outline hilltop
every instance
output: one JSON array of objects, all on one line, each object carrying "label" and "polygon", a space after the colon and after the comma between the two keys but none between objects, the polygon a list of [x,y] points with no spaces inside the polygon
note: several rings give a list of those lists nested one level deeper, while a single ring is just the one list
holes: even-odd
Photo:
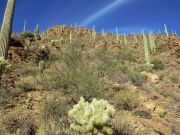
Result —
[{"label": "hilltop", "polygon": [[[69,125],[71,121],[68,117],[68,112],[79,100],[80,96],[85,97],[87,101],[91,101],[92,98],[105,99],[115,106],[117,111],[111,122],[114,131],[114,135],[165,135],[180,134],[179,126],[180,122],[180,36],[171,34],[168,37],[163,34],[152,34],[155,40],[156,50],[150,54],[150,60],[154,67],[148,67],[145,63],[143,41],[143,34],[135,35],[118,35],[105,33],[104,36],[94,30],[83,27],[77,28],[65,26],[55,26],[43,32],[38,40],[26,34],[12,34],[8,56],[8,60],[12,67],[2,75],[0,85],[0,134],[5,135],[12,135],[16,134],[25,135],[44,135],[45,133],[49,135],[76,135],[80,134],[69,129]],[[43,73],[39,72],[39,61],[45,60],[45,68]]]}]

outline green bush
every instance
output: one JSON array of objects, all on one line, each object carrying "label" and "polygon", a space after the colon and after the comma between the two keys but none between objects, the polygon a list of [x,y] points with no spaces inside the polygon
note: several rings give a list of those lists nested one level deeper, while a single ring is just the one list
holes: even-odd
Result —
[{"label": "green bush", "polygon": [[[52,98],[47,101],[44,102],[42,112],[42,122],[41,120],[42,125],[41,129],[43,133],[40,134],[54,135],[80,135],[75,133],[73,134],[72,132],[69,128],[68,116],[68,112],[70,109],[71,102],[70,104],[70,102],[62,101],[59,97],[57,93],[57,97]],[[57,100],[54,100],[55,99]]]},{"label": "green bush", "polygon": [[32,120],[28,118],[20,118],[16,116],[19,116],[19,114],[11,113],[9,114],[4,118],[3,119],[3,120],[2,124],[5,125],[4,127],[7,134],[25,135],[35,135],[35,132],[36,128],[34,123],[33,120]]},{"label": "green bush", "polygon": [[34,39],[34,34],[32,32],[26,31],[22,33],[21,32],[21,36],[27,39],[27,38],[31,38]]},{"label": "green bush", "polygon": [[87,58],[85,53],[83,53],[82,48],[77,44],[71,43],[73,44],[69,46],[67,45],[65,49],[61,52],[61,56],[57,62],[53,63],[53,67],[51,67],[51,71],[50,69],[47,75],[45,72],[42,78],[42,82],[41,82],[45,88],[45,89],[49,89],[62,90],[64,93],[69,94],[74,97],[75,100],[78,100],[78,97],[82,96],[85,97],[96,97],[100,98],[103,97],[104,89],[104,83],[103,81],[96,72],[90,65],[91,61],[94,61],[92,60]]},{"label": "green bush", "polygon": [[154,58],[151,62],[152,65],[153,63],[153,69],[159,70],[163,70],[164,66],[164,65],[161,60],[155,59]]},{"label": "green bush", "polygon": [[10,69],[11,66],[8,61],[1,57],[0,58],[0,77],[1,79],[1,75],[9,69]]},{"label": "green bush", "polygon": [[134,85],[138,86],[142,86],[142,85],[144,81],[144,79],[139,72],[134,69],[135,70],[129,70],[128,69],[127,74]]},{"label": "green bush", "polygon": [[118,109],[130,110],[131,111],[138,106],[138,94],[130,90],[122,90],[118,92],[113,96],[112,101],[116,106]]},{"label": "green bush", "polygon": [[176,84],[180,84],[180,77],[178,76],[176,76],[174,75],[170,77],[171,82],[172,82]]},{"label": "green bush", "polygon": [[4,107],[9,104],[14,103],[14,102],[16,98],[17,97],[24,92],[22,90],[17,88],[11,89],[7,89],[0,87],[0,107]]}]

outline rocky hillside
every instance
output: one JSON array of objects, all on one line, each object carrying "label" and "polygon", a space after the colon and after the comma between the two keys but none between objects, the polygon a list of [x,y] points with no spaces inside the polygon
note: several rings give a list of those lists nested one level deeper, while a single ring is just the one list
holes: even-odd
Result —
[{"label": "rocky hillside", "polygon": [[[22,34],[13,34],[11,38],[10,48],[8,54],[8,60],[11,65],[10,69],[3,73],[1,77],[0,84],[0,135],[78,135],[79,133],[70,129],[69,126],[72,121],[68,116],[68,111],[79,101],[79,97],[83,96],[88,102],[94,98],[107,100],[116,108],[116,113],[110,123],[113,127],[114,135],[180,135],[180,36],[172,35],[167,36],[165,35],[154,35],[156,47],[156,51],[150,54],[150,60],[154,67],[150,67],[145,64],[143,41],[143,35],[118,35],[106,34],[102,35],[93,30],[82,27],[80,28],[72,28],[65,26],[55,26],[42,33],[40,39],[36,40],[32,37],[26,36]],[[40,62],[45,61],[45,68],[42,73],[40,70],[41,67]]]}]

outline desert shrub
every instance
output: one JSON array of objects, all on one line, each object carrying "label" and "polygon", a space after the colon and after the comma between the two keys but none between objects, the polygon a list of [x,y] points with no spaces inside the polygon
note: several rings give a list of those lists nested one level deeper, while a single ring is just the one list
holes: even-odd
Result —
[{"label": "desert shrub", "polygon": [[116,106],[116,108],[120,109],[129,110],[131,111],[138,106],[139,102],[138,104],[138,94],[130,90],[129,90],[125,89],[127,90],[122,90],[115,93],[112,99],[112,101]]},{"label": "desert shrub", "polygon": [[10,98],[8,94],[7,90],[1,87],[0,90],[0,107],[1,107],[8,103],[8,102]]},{"label": "desert shrub", "polygon": [[[42,127],[40,127],[43,133],[39,133],[41,134],[54,135],[59,135],[63,134],[68,135],[79,135],[76,133],[73,134],[69,128],[69,124],[67,115],[70,108],[71,103],[69,103],[65,101],[61,100],[58,96],[51,99],[50,99],[44,103],[42,111],[42,117],[41,124],[42,122]],[[55,98],[56,100],[53,99]]]},{"label": "desert shrub", "polygon": [[42,90],[43,89],[40,84],[39,82],[38,84],[38,79],[36,77],[30,76],[26,76],[28,77],[20,78],[21,79],[15,82],[17,88],[21,89],[26,92],[33,90]]},{"label": "desert shrub", "polygon": [[152,72],[153,68],[152,66],[146,65],[141,65],[135,70],[139,72],[140,72],[140,73],[145,71],[148,72]]},{"label": "desert shrub", "polygon": [[28,119],[22,118],[17,117],[17,114],[9,114],[3,119],[3,123],[5,126],[6,133],[16,134],[21,135],[35,135],[35,130],[36,128],[32,120],[27,118]]},{"label": "desert shrub", "polygon": [[54,119],[56,120],[60,118],[61,117],[67,116],[67,113],[70,108],[71,103],[68,103],[67,105],[66,101],[61,100],[58,96],[57,97],[53,97],[57,100],[51,99],[50,99],[44,103],[42,113],[43,111],[43,118],[45,121],[49,119]]},{"label": "desert shrub", "polygon": [[108,76],[108,80],[119,83],[120,84],[124,83],[129,81],[129,78],[127,74],[123,73],[119,72],[121,73],[117,72],[117,74],[115,71],[115,73]]},{"label": "desert shrub", "polygon": [[1,75],[9,69],[10,69],[10,65],[8,61],[1,57],[0,58],[0,77],[1,79]]},{"label": "desert shrub", "polygon": [[93,68],[91,68],[90,64],[92,60],[87,58],[85,53],[83,53],[82,48],[76,44],[72,44],[71,46],[67,46],[61,53],[61,58],[55,63],[53,63],[53,67],[52,67],[50,72],[46,75],[46,73],[43,75],[42,80],[42,84],[48,89],[64,90],[62,91],[67,94],[71,94],[77,100],[79,96],[90,97],[103,97],[103,94],[104,84],[102,80],[98,75]]},{"label": "desert shrub", "polygon": [[175,83],[176,84],[180,84],[180,77],[178,76],[173,75],[171,76],[170,77],[171,82]]},{"label": "desert shrub", "polygon": [[138,110],[134,112],[134,115],[142,117],[142,118],[151,119],[152,117],[151,113],[148,111]]},{"label": "desert shrub", "polygon": [[146,130],[144,129],[142,125],[135,120],[135,118],[134,118],[125,111],[125,112],[123,111],[121,112],[117,112],[116,115],[112,121],[112,124],[114,128],[114,132],[113,135],[142,135],[147,134]]},{"label": "desert shrub", "polygon": [[21,32],[21,36],[27,39],[28,38],[34,38],[34,34],[32,32],[26,31],[22,33]]},{"label": "desert shrub", "polygon": [[136,56],[135,55],[132,51],[128,50],[124,50],[126,51],[122,51],[120,54],[121,58],[124,60],[131,61],[132,62],[136,62],[137,60]]},{"label": "desert shrub", "polygon": [[97,59],[98,61],[97,66],[97,70],[99,74],[101,77],[112,74],[115,71],[117,63],[118,63],[116,57],[108,51],[108,49],[105,45],[105,47],[100,48],[97,50],[96,50],[94,59]]},{"label": "desert shrub", "polygon": [[30,75],[33,76],[37,75],[38,69],[38,68],[29,64],[25,63],[21,63],[20,66],[19,64],[15,70],[15,72],[23,77],[30,76]]},{"label": "desert shrub", "polygon": [[14,102],[16,98],[17,97],[25,91],[21,91],[23,90],[17,88],[11,89],[7,89],[0,87],[0,107],[4,107],[9,104],[14,103]]},{"label": "desert shrub", "polygon": [[175,100],[178,101],[180,101],[180,94],[174,91],[170,90],[165,90],[167,91],[162,91],[161,94],[162,95],[165,97],[170,97]]},{"label": "desert shrub", "polygon": [[154,58],[151,62],[152,65],[153,63],[153,69],[159,70],[163,70],[164,66],[164,65],[161,60],[155,59]]},{"label": "desert shrub", "polygon": [[166,45],[160,45],[162,46],[157,46],[157,51],[161,53],[164,52],[168,51],[169,49],[170,48]]},{"label": "desert shrub", "polygon": [[122,60],[120,64],[117,64],[117,70],[122,72],[123,73],[127,73],[128,71],[128,66],[126,65],[125,64]]},{"label": "desert shrub", "polygon": [[132,70],[128,70],[127,73],[127,74],[134,85],[138,86],[142,86],[143,82],[144,82],[144,78],[143,77],[140,73],[141,72],[136,71],[136,69]]}]

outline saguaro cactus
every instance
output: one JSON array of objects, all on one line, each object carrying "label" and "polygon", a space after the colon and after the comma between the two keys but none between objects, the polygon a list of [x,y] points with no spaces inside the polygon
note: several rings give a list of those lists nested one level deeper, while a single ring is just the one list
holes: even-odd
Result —
[{"label": "saguaro cactus", "polygon": [[95,41],[96,38],[96,29],[94,25],[93,24],[92,36]]},{"label": "saguaro cactus", "polygon": [[124,36],[124,45],[127,45],[127,39],[125,33]]},{"label": "saguaro cactus", "polygon": [[70,44],[72,44],[72,31],[70,31],[70,35],[69,36],[70,40]]},{"label": "saguaro cactus", "polygon": [[144,46],[145,60],[147,65],[150,65],[150,61],[149,50],[148,45],[147,38],[145,34],[143,34],[143,40]]},{"label": "saguaro cactus", "polygon": [[149,41],[150,49],[152,53],[156,51],[156,47],[154,37],[152,33],[150,32],[149,36],[148,34],[149,38]]},{"label": "saguaro cactus", "polygon": [[38,40],[39,38],[39,25],[37,24],[34,30],[34,34],[35,40]]},{"label": "saguaro cactus", "polygon": [[169,37],[168,28],[167,30],[167,26],[168,25],[164,24],[164,31],[166,35],[166,37]]},{"label": "saguaro cactus", "polygon": [[119,34],[118,27],[116,27],[116,42],[119,43]]},{"label": "saguaro cactus", "polygon": [[24,32],[28,31],[27,30],[26,26],[27,22],[25,19],[23,31]]},{"label": "saguaro cactus", "polygon": [[3,21],[1,29],[0,42],[0,57],[6,58],[9,44],[10,40],[10,38],[12,30],[12,25],[14,13],[15,5],[16,0],[8,0],[7,3],[7,4],[5,12]]},{"label": "saguaro cactus", "polygon": [[103,27],[102,30],[102,36],[106,35],[105,34]]}]

